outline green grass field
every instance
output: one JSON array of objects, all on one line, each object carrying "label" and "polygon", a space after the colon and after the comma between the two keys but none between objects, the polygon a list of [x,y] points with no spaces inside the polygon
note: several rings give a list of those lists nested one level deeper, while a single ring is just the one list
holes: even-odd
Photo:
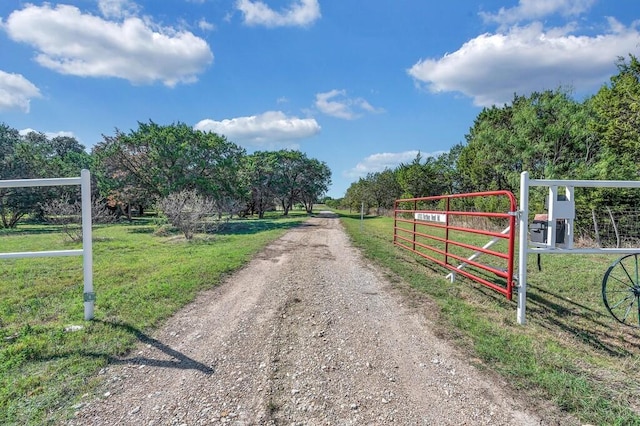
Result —
[{"label": "green grass field", "polygon": [[[91,392],[98,379],[96,373],[112,359],[129,351],[139,339],[193,299],[199,291],[217,285],[224,277],[244,264],[267,244],[308,217],[294,212],[289,219],[279,215],[263,220],[242,220],[231,222],[214,235],[199,235],[189,243],[178,233],[157,237],[152,219],[138,219],[129,224],[103,226],[94,228],[94,286],[97,296],[94,321],[84,322],[82,257],[68,257],[0,260],[0,425],[53,424],[64,419],[83,394]],[[74,249],[80,246],[65,241],[64,235],[51,226],[23,225],[16,230],[4,230],[0,237],[2,252]],[[83,326],[82,330],[70,332],[64,330],[72,325]]]},{"label": "green grass field", "polygon": [[[114,358],[124,354],[173,313],[192,300],[199,291],[216,285],[228,274],[240,267],[264,246],[306,218],[304,214],[285,219],[277,216],[262,221],[248,220],[232,222],[215,235],[200,235],[189,243],[178,234],[158,235],[152,219],[136,219],[133,223],[96,227],[94,234],[94,285],[97,296],[94,321],[83,322],[82,283],[82,262],[80,257],[0,260],[0,424],[52,424],[64,421],[84,395],[93,392],[100,380],[98,372]],[[445,279],[447,271],[392,244],[393,222],[391,218],[365,218],[340,212],[342,221],[356,246],[372,261],[384,267],[390,280],[404,289],[416,305],[428,305],[438,334],[458,345],[475,365],[502,375],[512,386],[535,401],[549,401],[586,423],[597,425],[640,425],[639,330],[618,324],[610,317],[602,303],[600,290],[603,273],[615,257],[606,255],[547,255],[542,257],[542,271],[537,270],[535,257],[530,257],[527,326],[516,324],[516,303],[465,278],[452,283]],[[16,230],[1,231],[2,252],[78,248],[49,226],[25,225]],[[84,327],[77,332],[64,331],[73,324]]]}]

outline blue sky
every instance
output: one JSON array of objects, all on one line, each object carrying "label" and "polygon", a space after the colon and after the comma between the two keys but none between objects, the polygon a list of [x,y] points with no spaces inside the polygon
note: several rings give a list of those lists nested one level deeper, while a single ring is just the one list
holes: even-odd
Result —
[{"label": "blue sky", "polygon": [[36,130],[52,135],[72,135],[89,149],[116,129],[127,132],[150,120],[162,125],[183,122],[197,129],[219,133],[251,152],[256,150],[297,149],[328,164],[333,174],[329,195],[337,199],[359,178],[412,160],[418,152],[434,156],[462,141],[482,107],[507,103],[517,94],[562,87],[571,89],[579,101],[594,93],[616,73],[615,59],[630,53],[640,57],[640,0],[497,0],[475,1],[377,0],[101,0],[29,1],[1,0],[0,5],[0,121],[21,131]]}]

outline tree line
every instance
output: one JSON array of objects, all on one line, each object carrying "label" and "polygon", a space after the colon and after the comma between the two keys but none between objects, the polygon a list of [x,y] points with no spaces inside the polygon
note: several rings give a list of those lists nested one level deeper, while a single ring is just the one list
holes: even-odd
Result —
[{"label": "tree line", "polygon": [[[147,123],[138,122],[138,128],[127,133],[117,130],[113,136],[106,136],[88,152],[75,138],[63,136],[48,138],[45,134],[33,131],[23,135],[5,123],[0,123],[0,180],[45,178],[79,176],[81,169],[86,168],[92,172],[92,196],[117,213],[131,217],[132,211],[142,214],[147,209],[156,207],[162,201],[175,194],[184,193],[208,199],[213,215],[222,216],[257,214],[261,219],[265,212],[280,206],[286,216],[294,205],[303,205],[310,214],[314,203],[326,193],[331,182],[331,171],[325,163],[294,150],[260,151],[248,155],[245,149],[215,133],[198,131],[183,123],[160,125],[151,121]],[[37,218],[44,216],[46,201],[56,198],[76,202],[80,192],[72,187],[48,187],[44,188],[0,188],[0,228],[13,228],[26,216]]]},{"label": "tree line", "polygon": [[[343,199],[330,201],[335,205],[359,211],[363,202],[366,209],[380,211],[392,209],[396,199],[496,190],[509,190],[518,196],[520,172],[528,171],[532,179],[565,179],[638,180],[640,171],[640,61],[630,54],[628,59],[620,57],[616,63],[618,72],[592,96],[581,102],[574,100],[570,91],[561,88],[533,93],[529,96],[515,95],[510,104],[485,108],[479,113],[465,138],[465,142],[455,145],[447,153],[434,157],[425,157],[420,154],[410,163],[400,165],[396,168],[369,174],[350,185]],[[576,195],[577,207],[593,209],[611,205],[630,207],[640,205],[640,191],[613,189],[600,189],[592,191],[578,191]],[[532,207],[542,209],[544,193],[532,194]]]}]

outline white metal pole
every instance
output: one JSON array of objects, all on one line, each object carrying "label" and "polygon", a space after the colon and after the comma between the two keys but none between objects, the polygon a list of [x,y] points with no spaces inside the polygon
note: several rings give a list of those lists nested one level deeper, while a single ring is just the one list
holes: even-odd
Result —
[{"label": "white metal pole", "polygon": [[527,271],[528,249],[528,229],[529,177],[528,172],[521,172],[520,185],[520,198],[519,221],[519,249],[518,272],[518,295],[517,318],[518,324],[523,325],[526,323],[525,314],[526,309]]},{"label": "white metal pole", "polygon": [[[574,235],[574,230],[575,208],[573,217],[569,218],[565,220],[566,227],[565,236],[566,236],[565,243],[565,249],[573,249]],[[567,186],[565,190],[567,200],[569,200],[575,207],[574,190],[574,186]]]},{"label": "white metal pole", "polygon": [[547,246],[550,248],[556,248],[557,222],[556,218],[557,214],[556,210],[558,197],[558,186],[550,186],[549,189],[548,214],[547,221],[548,225],[547,234]]},{"label": "white metal pole", "polygon": [[84,169],[81,172],[81,191],[82,213],[83,256],[83,265],[84,287],[83,293],[84,305],[84,320],[90,320],[94,318],[94,309],[95,295],[93,287],[93,274],[92,245],[92,232],[91,191],[90,174],[88,170]]}]

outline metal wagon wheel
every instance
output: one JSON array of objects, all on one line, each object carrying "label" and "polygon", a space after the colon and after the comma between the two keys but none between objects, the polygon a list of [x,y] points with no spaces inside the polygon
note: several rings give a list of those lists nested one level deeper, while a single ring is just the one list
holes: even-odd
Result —
[{"label": "metal wagon wheel", "polygon": [[602,287],[602,295],[605,306],[611,315],[618,321],[624,324],[632,326],[640,326],[640,254],[636,253],[624,256],[615,261],[607,270],[604,276]]}]

